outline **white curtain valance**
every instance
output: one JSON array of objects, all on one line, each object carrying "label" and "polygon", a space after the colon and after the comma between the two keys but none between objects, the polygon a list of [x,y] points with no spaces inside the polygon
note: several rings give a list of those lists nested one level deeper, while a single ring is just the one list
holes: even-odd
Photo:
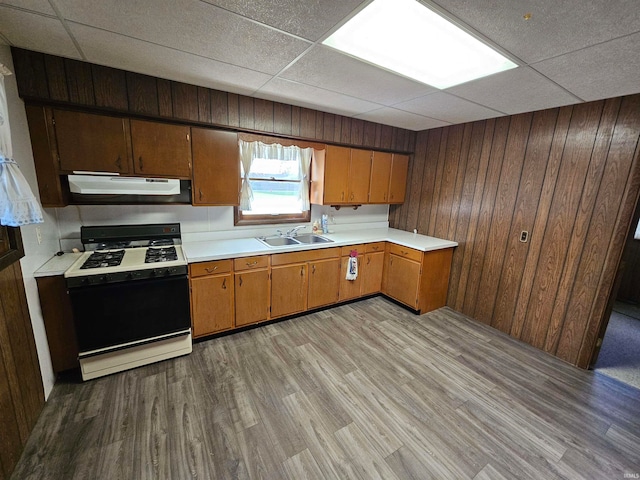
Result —
[{"label": "white curtain valance", "polygon": [[43,223],[43,216],[40,206],[31,190],[18,165],[12,156],[12,145],[4,78],[6,67],[0,64],[0,225],[15,227],[36,223]]}]

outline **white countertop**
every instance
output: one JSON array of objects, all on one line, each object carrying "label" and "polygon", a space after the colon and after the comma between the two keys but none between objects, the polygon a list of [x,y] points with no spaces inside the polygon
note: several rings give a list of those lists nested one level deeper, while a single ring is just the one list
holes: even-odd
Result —
[{"label": "white countertop", "polygon": [[390,228],[381,228],[346,232],[338,232],[321,235],[335,241],[330,243],[273,247],[266,246],[255,238],[250,238],[202,241],[183,243],[183,250],[189,263],[214,260],[290,252],[374,242],[387,241],[422,251],[429,251],[455,247],[457,242],[427,236]]},{"label": "white countertop", "polygon": [[[254,238],[199,241],[183,243],[183,251],[189,263],[214,260],[291,252],[375,242],[386,241],[423,251],[436,250],[458,246],[457,242],[427,236],[390,228],[376,228],[353,231],[330,233],[321,235],[334,241],[331,243],[287,246],[277,247],[268,247]],[[66,253],[60,256],[55,256],[33,273],[35,277],[62,275],[83,253]]]},{"label": "white countertop", "polygon": [[58,256],[54,256],[41,267],[34,272],[34,277],[41,277],[63,275],[66,270],[82,255],[82,251],[78,253],[68,253]]}]

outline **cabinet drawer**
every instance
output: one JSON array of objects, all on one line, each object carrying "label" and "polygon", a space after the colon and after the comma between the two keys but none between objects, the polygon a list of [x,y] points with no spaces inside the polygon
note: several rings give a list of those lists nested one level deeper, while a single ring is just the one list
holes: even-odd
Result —
[{"label": "cabinet drawer", "polygon": [[356,244],[358,245],[343,246],[341,249],[341,256],[349,256],[351,251],[353,250],[357,250],[359,256],[365,253],[366,249],[364,244]]},{"label": "cabinet drawer", "polygon": [[391,243],[388,246],[388,251],[393,254],[397,255],[401,257],[416,261],[417,262],[421,262],[423,256],[423,252],[418,250],[395,244]]},{"label": "cabinet drawer", "polygon": [[375,242],[377,243],[372,243],[366,244],[365,248],[365,252],[367,253],[376,252],[381,252],[385,251],[386,242]]},{"label": "cabinet drawer", "polygon": [[340,250],[337,246],[332,248],[320,249],[306,251],[277,254],[271,255],[271,265],[274,266],[314,261],[331,258],[338,258],[340,255]]},{"label": "cabinet drawer", "polygon": [[240,258],[234,259],[234,268],[236,272],[240,271],[260,268],[264,268],[268,267],[269,263],[269,256],[259,256]]},{"label": "cabinet drawer", "polygon": [[232,267],[232,259],[225,259],[227,260],[222,260],[205,262],[201,262],[190,264],[190,275],[192,278],[209,275],[214,275],[222,273],[227,273],[231,271]]}]

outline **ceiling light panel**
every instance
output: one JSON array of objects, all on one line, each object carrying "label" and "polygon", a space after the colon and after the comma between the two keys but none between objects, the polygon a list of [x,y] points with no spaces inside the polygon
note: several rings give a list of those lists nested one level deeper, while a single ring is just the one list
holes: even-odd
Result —
[{"label": "ceiling light panel", "polygon": [[442,17],[416,0],[375,0],[346,23],[322,43],[350,55],[426,84],[442,89],[517,67],[515,63],[487,45]]}]

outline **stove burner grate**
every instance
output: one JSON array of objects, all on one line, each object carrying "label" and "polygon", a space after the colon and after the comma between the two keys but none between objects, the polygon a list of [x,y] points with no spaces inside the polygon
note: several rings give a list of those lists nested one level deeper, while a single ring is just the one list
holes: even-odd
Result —
[{"label": "stove burner grate", "polygon": [[178,260],[177,252],[175,246],[170,247],[148,248],[145,255],[145,263],[152,263],[161,262],[174,261]]},{"label": "stove burner grate", "polygon": [[93,252],[87,259],[80,268],[85,269],[99,268],[117,266],[121,263],[125,253],[124,249],[115,251]]}]

